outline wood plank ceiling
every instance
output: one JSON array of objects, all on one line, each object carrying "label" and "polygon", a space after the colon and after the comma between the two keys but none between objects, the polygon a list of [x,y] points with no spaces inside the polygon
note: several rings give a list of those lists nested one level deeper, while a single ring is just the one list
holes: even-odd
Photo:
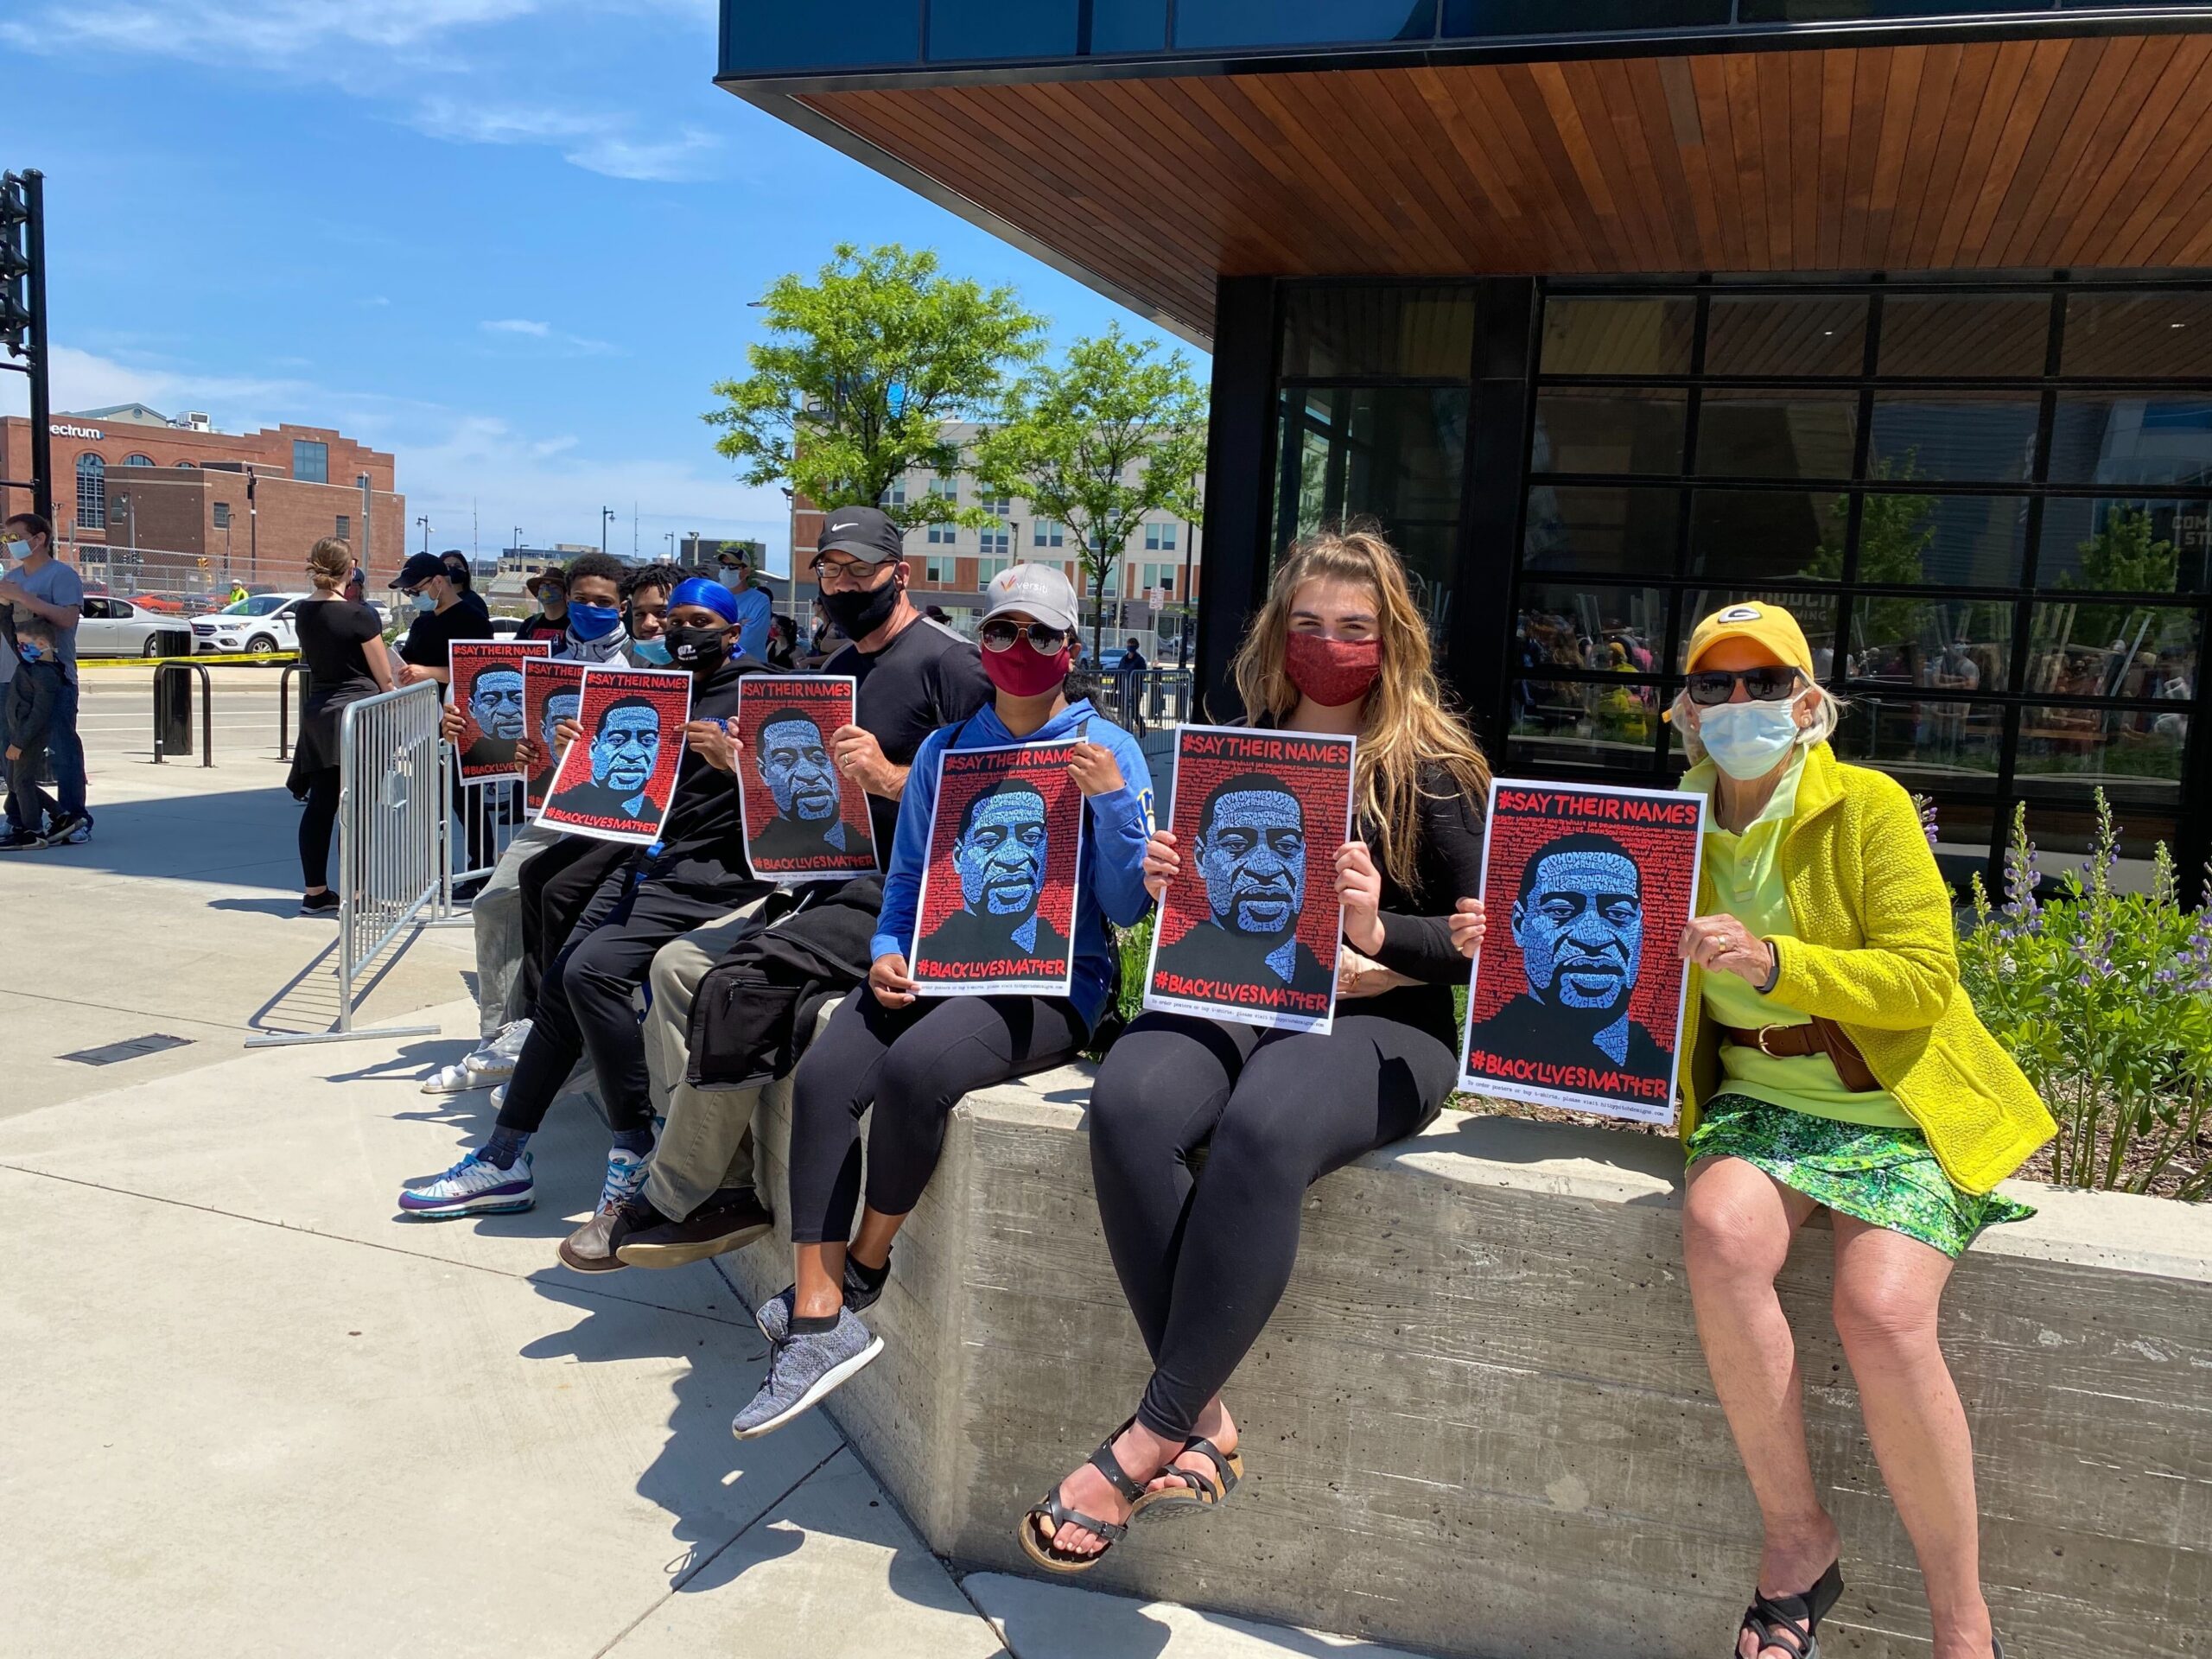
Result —
[{"label": "wood plank ceiling", "polygon": [[1208,336],[1216,275],[1649,272],[2183,267],[2212,262],[2212,119],[2206,119],[2212,35],[2168,35],[1728,54],[1671,58],[898,89],[808,95],[811,109]]}]

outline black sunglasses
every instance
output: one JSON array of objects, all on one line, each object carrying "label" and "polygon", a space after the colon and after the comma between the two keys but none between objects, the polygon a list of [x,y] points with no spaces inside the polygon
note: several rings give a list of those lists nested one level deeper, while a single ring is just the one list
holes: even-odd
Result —
[{"label": "black sunglasses", "polygon": [[1067,638],[1066,632],[1042,623],[1033,623],[1025,627],[1008,620],[1001,619],[985,622],[979,630],[979,637],[983,647],[996,652],[1003,652],[1012,648],[1018,639],[1026,635],[1033,649],[1045,656],[1057,655],[1063,648]]},{"label": "black sunglasses", "polygon": [[1793,695],[1804,679],[1800,671],[1792,666],[1766,665],[1739,671],[1711,670],[1692,672],[1686,677],[1685,688],[1693,705],[1714,708],[1732,700],[1735,687],[1741,683],[1751,700],[1762,702],[1783,700]]}]

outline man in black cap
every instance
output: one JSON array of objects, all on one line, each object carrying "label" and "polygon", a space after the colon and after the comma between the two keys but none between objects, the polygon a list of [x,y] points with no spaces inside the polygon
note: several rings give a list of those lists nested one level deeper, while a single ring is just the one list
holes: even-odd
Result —
[{"label": "man in black cap", "polygon": [[419,552],[410,556],[390,586],[412,602],[413,615],[395,677],[403,686],[427,679],[445,686],[450,683],[449,645],[455,639],[490,639],[495,636],[486,613],[463,601],[462,590],[455,585],[447,564],[437,556]]}]

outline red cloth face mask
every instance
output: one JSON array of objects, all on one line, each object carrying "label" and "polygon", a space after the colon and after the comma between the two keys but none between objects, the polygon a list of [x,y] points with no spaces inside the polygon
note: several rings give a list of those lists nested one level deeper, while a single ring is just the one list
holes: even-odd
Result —
[{"label": "red cloth face mask", "polygon": [[1319,705],[1334,708],[1356,702],[1366,695],[1380,675],[1380,640],[1336,640],[1313,632],[1292,632],[1286,638],[1285,672],[1297,690]]},{"label": "red cloth face mask", "polygon": [[998,689],[1015,697],[1034,697],[1052,691],[1067,677],[1071,664],[1071,652],[1066,648],[1050,657],[1040,654],[1024,639],[1019,639],[1005,651],[982,650],[980,654],[987,675]]}]

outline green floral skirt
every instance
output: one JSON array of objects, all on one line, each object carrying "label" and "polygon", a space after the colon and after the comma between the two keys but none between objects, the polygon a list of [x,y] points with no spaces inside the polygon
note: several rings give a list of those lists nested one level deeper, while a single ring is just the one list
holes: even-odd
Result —
[{"label": "green floral skirt", "polygon": [[1688,1158],[1733,1157],[1750,1162],[1783,1185],[1834,1211],[1915,1238],[1956,1259],[1985,1226],[2027,1218],[2036,1211],[1999,1195],[1972,1195],[1953,1185],[1921,1135],[1913,1130],[1849,1124],[1789,1109],[1736,1094],[1723,1094],[1711,1101],[1687,1145]]}]

